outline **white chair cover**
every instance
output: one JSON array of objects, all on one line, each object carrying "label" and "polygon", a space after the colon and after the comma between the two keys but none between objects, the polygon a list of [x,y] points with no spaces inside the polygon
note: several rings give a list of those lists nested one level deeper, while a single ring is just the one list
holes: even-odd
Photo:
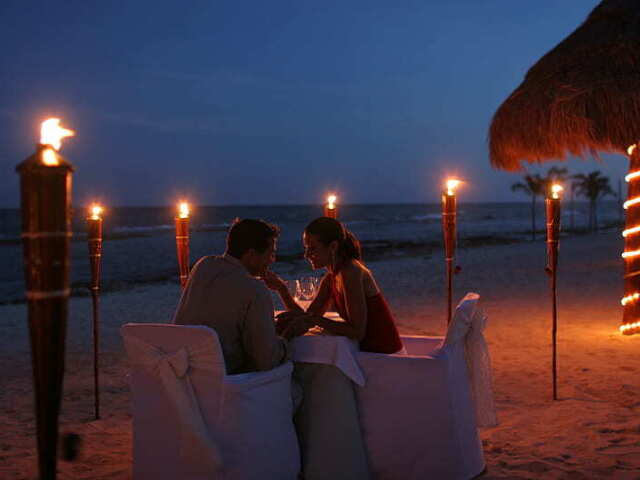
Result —
[{"label": "white chair cover", "polygon": [[[485,467],[481,443],[478,432],[465,351],[465,340],[469,329],[459,325],[468,317],[473,317],[479,296],[474,294],[466,297],[456,310],[447,341],[442,337],[403,336],[402,341],[407,353],[389,355],[360,352],[357,357],[366,379],[366,385],[356,389],[364,439],[369,458],[372,478],[378,480],[416,480],[426,478],[465,480],[479,475]],[[473,349],[475,340],[469,343]]]},{"label": "white chair cover", "polygon": [[261,480],[265,478],[296,479],[300,468],[300,456],[292,418],[291,375],[294,366],[289,362],[269,371],[227,375],[217,335],[209,327],[159,324],[126,324],[121,330],[132,366],[131,378],[133,423],[133,479],[138,480],[189,480],[212,479],[237,480]]},{"label": "white chair cover", "polygon": [[474,293],[468,293],[460,302],[457,307],[451,323],[448,328],[444,343],[445,348],[464,339],[465,355],[471,388],[472,398],[476,415],[477,427],[492,427],[498,424],[492,384],[492,375],[490,357],[487,344],[483,333],[486,326],[487,318],[483,311],[476,305],[480,295]]},{"label": "white chair cover", "polygon": [[[160,379],[167,395],[171,400],[180,429],[179,435],[180,455],[185,462],[204,462],[211,471],[217,471],[222,467],[223,461],[219,448],[211,437],[205,424],[188,372],[190,367],[200,368],[206,371],[220,373],[220,366],[209,342],[181,348],[174,352],[166,353],[150,344],[132,336],[125,336],[124,340],[130,361],[134,365],[139,365],[147,369]],[[221,380],[218,374],[217,382]]]}]

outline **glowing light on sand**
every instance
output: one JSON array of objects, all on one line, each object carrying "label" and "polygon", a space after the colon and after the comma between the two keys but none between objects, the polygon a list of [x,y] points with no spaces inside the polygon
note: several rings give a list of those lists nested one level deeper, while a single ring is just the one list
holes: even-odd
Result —
[{"label": "glowing light on sand", "polygon": [[41,138],[40,143],[43,145],[51,145],[56,150],[60,150],[61,142],[63,138],[75,135],[75,132],[60,126],[60,119],[56,118],[50,118],[41,123]]}]

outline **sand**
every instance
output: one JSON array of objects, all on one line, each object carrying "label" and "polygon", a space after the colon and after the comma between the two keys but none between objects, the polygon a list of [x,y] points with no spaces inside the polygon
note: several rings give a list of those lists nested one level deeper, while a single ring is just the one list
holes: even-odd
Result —
[{"label": "sand", "polygon": [[[559,282],[559,401],[551,401],[550,297],[548,280],[545,274],[545,241],[461,249],[457,260],[463,270],[456,278],[456,298],[468,291],[477,291],[490,320],[486,335],[492,356],[495,396],[501,425],[481,431],[488,471],[486,479],[591,479],[595,478],[640,479],[640,336],[621,336],[617,329],[622,314],[619,302],[622,289],[622,242],[617,232],[562,238]],[[131,460],[131,420],[128,409],[130,400],[126,360],[117,329],[126,322],[165,322],[170,319],[180,291],[176,284],[160,284],[102,296],[102,420],[93,421],[93,383],[90,298],[72,298],[70,305],[67,366],[60,432],[75,432],[84,438],[80,457],[74,462],[59,461],[59,479],[129,479]],[[35,430],[28,336],[25,305],[0,306],[0,478],[32,479],[36,477]],[[396,314],[401,332],[415,334],[440,334],[445,330],[442,252],[436,252],[431,256],[410,256],[381,260],[369,263]]]}]

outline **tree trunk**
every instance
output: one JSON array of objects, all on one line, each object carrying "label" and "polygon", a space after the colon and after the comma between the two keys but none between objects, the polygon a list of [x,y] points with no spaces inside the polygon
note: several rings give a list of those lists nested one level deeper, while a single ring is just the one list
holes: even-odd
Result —
[{"label": "tree trunk", "polygon": [[532,221],[531,236],[532,236],[531,240],[535,242],[536,224],[535,217],[536,217],[535,213],[536,199],[536,195],[532,195],[531,213]]},{"label": "tree trunk", "polygon": [[592,207],[593,211],[594,225],[594,229],[596,233],[598,231],[598,227],[597,208],[597,199],[595,199],[591,202],[593,202],[593,206]]}]

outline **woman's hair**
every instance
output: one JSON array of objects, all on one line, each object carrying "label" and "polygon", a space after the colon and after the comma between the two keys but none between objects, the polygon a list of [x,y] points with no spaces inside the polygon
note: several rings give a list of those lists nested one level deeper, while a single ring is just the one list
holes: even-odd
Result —
[{"label": "woman's hair", "polygon": [[338,241],[338,246],[337,253],[338,257],[347,260],[353,259],[360,260],[362,256],[360,243],[353,233],[346,229],[341,222],[329,217],[319,217],[306,226],[305,233],[316,236],[323,245],[328,245],[334,241]]}]

